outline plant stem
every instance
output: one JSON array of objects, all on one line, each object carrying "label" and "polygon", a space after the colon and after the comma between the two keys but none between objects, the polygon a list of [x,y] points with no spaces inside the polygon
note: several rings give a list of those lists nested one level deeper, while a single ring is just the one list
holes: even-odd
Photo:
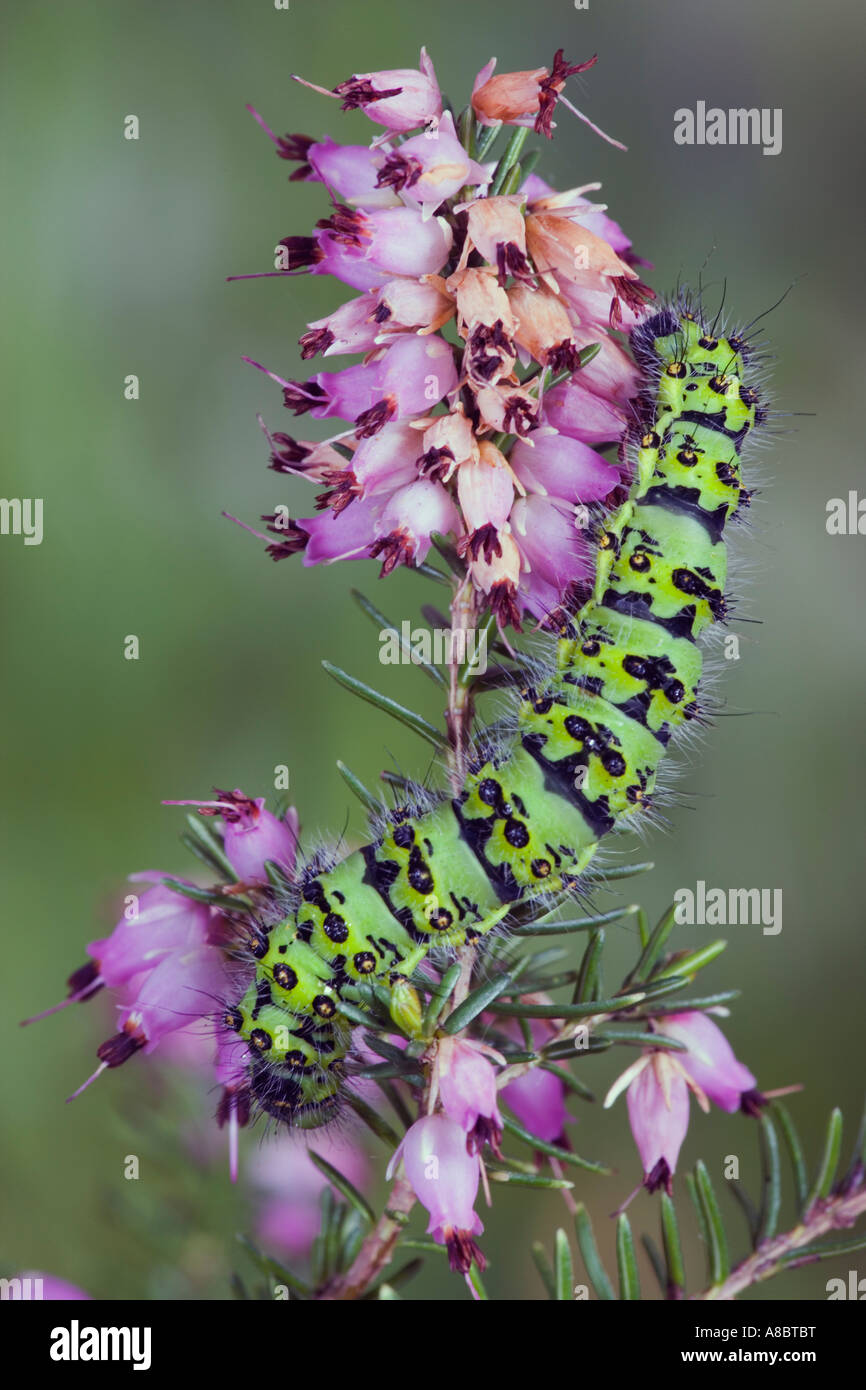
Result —
[{"label": "plant stem", "polygon": [[762,1244],[749,1256],[737,1265],[723,1282],[690,1297],[697,1301],[729,1301],[750,1287],[788,1269],[812,1262],[822,1257],[822,1252],[814,1251],[796,1259],[796,1252],[831,1232],[851,1227],[866,1211],[866,1188],[850,1194],[838,1194],[819,1201],[799,1224],[790,1231]]}]

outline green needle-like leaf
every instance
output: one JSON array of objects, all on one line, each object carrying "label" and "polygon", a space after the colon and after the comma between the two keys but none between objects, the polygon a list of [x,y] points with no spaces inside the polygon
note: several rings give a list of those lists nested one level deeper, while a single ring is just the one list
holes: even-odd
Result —
[{"label": "green needle-like leaf", "polygon": [[605,939],[603,929],[598,929],[591,934],[582,960],[572,1002],[577,1003],[594,1000],[601,994],[600,981],[601,962]]},{"label": "green needle-like leaf", "polygon": [[445,574],[437,568],[425,562],[417,563],[408,567],[411,572],[415,572],[440,584],[450,588],[451,582],[446,574]]},{"label": "green needle-like leaf", "polygon": [[373,795],[343,761],[338,759],[336,763],[338,770],[346,783],[368,811],[374,814],[381,814],[382,802]]},{"label": "green needle-like leaf", "polygon": [[775,1128],[768,1114],[765,1112],[760,1115],[761,1137],[761,1165],[763,1182],[757,1244],[770,1239],[776,1234],[781,1203],[781,1171],[778,1139]]},{"label": "green needle-like leaf", "polygon": [[607,867],[601,872],[599,886],[604,887],[607,883],[627,879],[654,870],[654,862],[647,861],[633,865],[627,865],[616,867]]},{"label": "green needle-like leaf", "polygon": [[549,1298],[553,1301],[557,1297],[555,1280],[553,1270],[547,1257],[543,1244],[539,1242],[534,1242],[531,1248],[532,1257]]},{"label": "green needle-like leaf", "polygon": [[597,1035],[613,1043],[673,1051],[688,1051],[687,1046],[675,1039],[669,1038],[662,1034],[637,1031],[630,1031],[624,1028],[613,1028],[605,1025],[602,1032]]},{"label": "green needle-like leaf", "polygon": [[234,895],[227,895],[183,883],[178,880],[166,876],[161,879],[161,883],[183,896],[195,901],[218,907],[225,911],[235,909],[240,912],[252,912],[252,905],[247,898]]},{"label": "green needle-like leaf", "polygon": [[310,1297],[312,1291],[308,1285],[278,1262],[265,1254],[244,1234],[238,1234],[236,1238],[255,1262],[262,1274],[279,1284],[284,1284],[305,1298]]},{"label": "green needle-like leaf", "polygon": [[554,1257],[555,1263],[555,1297],[557,1301],[571,1301],[574,1282],[572,1257],[567,1234],[563,1229],[558,1228],[555,1235]]},{"label": "green needle-like leaf", "polygon": [[445,972],[433,990],[425,1011],[423,1019],[423,1031],[426,1036],[432,1034],[450,995],[456,984],[461,972],[461,965],[459,961],[455,961]]},{"label": "green needle-like leaf", "polygon": [[839,1242],[825,1245],[817,1244],[810,1246],[804,1246],[781,1257],[781,1263],[788,1267],[812,1262],[823,1259],[834,1258],[855,1253],[866,1249],[866,1236],[856,1240]]},{"label": "green needle-like leaf", "polygon": [[348,1088],[345,1093],[345,1099],[347,1103],[371,1130],[376,1136],[393,1149],[399,1145],[400,1137],[382,1117],[379,1113]]},{"label": "green needle-like leaf", "polygon": [[442,672],[434,665],[419,659],[413,654],[413,643],[404,639],[401,629],[396,627],[366,596],[356,589],[351,589],[351,595],[362,610],[381,631],[393,632],[397,635],[401,651],[405,654],[411,664],[424,671],[429,678],[442,687],[447,687],[448,682]]},{"label": "green needle-like leaf", "polygon": [[477,1265],[474,1261],[471,1266],[467,1277],[479,1301],[488,1301],[488,1297]]},{"label": "green needle-like leaf", "polygon": [[621,1301],[632,1301],[640,1299],[640,1285],[633,1237],[630,1224],[626,1215],[622,1213],[618,1218],[616,1232],[616,1252]]},{"label": "green needle-like leaf", "polygon": [[667,1298],[676,1298],[680,1296],[685,1287],[685,1272],[676,1211],[672,1199],[663,1191],[661,1197],[661,1221],[663,1242],[667,1272]]},{"label": "green needle-like leaf", "polygon": [[489,196],[495,196],[501,193],[504,184],[509,173],[520,158],[521,153],[528,137],[528,127],[517,127],[512,134],[494,172],[489,191]]},{"label": "green needle-like leaf", "polygon": [[727,948],[727,942],[723,940],[718,940],[698,950],[676,954],[669,963],[655,974],[654,978],[661,978],[675,974],[679,976],[691,978],[699,970],[717,958]]},{"label": "green needle-like leaf", "polygon": [[752,1245],[756,1245],[760,1226],[760,1213],[750,1195],[742,1183],[736,1179],[731,1179],[729,1184],[731,1192],[743,1211],[747,1222],[750,1238]]},{"label": "green needle-like leaf", "polygon": [[563,1163],[608,1176],[612,1170],[598,1162],[584,1159],[570,1150],[540,1139],[508,1116],[503,1119],[504,1129],[516,1138],[529,1145],[536,1151],[557,1159]]},{"label": "green needle-like leaf", "polygon": [[419,734],[438,749],[445,750],[448,746],[447,740],[442,733],[420,715],[408,709],[327,661],[323,661],[322,665],[326,672],[345,688],[389,715]]},{"label": "green needle-like leaf", "polygon": [[648,978],[673,928],[676,908],[673,904],[654,927],[633,971],[626,978],[626,984],[641,983]]},{"label": "green needle-like leaf", "polygon": [[571,1190],[575,1185],[569,1180],[554,1178],[541,1174],[527,1173],[505,1169],[490,1168],[489,1175],[491,1181],[508,1184],[512,1186],[556,1190]]},{"label": "green needle-like leaf", "polygon": [[486,1009],[502,994],[509,991],[514,983],[510,975],[506,974],[487,981],[469,994],[464,1000],[448,1017],[440,1027],[445,1033],[452,1035],[464,1028]]},{"label": "green needle-like leaf", "polygon": [[698,1199],[703,1209],[707,1232],[710,1280],[713,1285],[721,1284],[727,1278],[729,1267],[727,1241],[717,1200],[707,1169],[702,1160],[696,1164],[695,1175]]},{"label": "green needle-like leaf", "polygon": [[575,1215],[575,1224],[578,1243],[582,1258],[590,1281],[599,1299],[606,1301],[616,1301],[616,1295],[599,1255],[589,1215],[583,1203],[578,1203]]},{"label": "green needle-like leaf", "polygon": [[660,1288],[663,1295],[667,1296],[667,1275],[665,1263],[654,1241],[650,1235],[644,1233],[641,1237],[641,1242],[647,1255]]},{"label": "green needle-like leaf", "polygon": [[806,1203],[808,1191],[808,1171],[804,1153],[799,1136],[789,1111],[781,1102],[777,1101],[773,1103],[773,1110],[777,1117],[781,1126],[783,1136],[792,1166],[798,1210],[802,1211]]},{"label": "green needle-like leaf", "polygon": [[497,1003],[491,1006],[491,1012],[511,1017],[523,1017],[577,1019],[603,1013],[610,1013],[633,1007],[645,998],[641,992],[621,996],[579,1004],[538,1004],[521,1003],[517,1004]]},{"label": "green needle-like leaf", "polygon": [[850,1164],[842,1184],[850,1184],[856,1180],[862,1181],[864,1172],[866,1168],[866,1105],[863,1112],[852,1152]]},{"label": "green needle-like leaf", "polygon": [[807,1199],[805,1210],[807,1213],[818,1200],[826,1198],[830,1194],[835,1177],[840,1155],[843,1129],[843,1118],[840,1110],[836,1107],[831,1114],[826,1134],[824,1151],[815,1181]]},{"label": "green needle-like leaf", "polygon": [[547,1071],[558,1077],[563,1084],[571,1091],[584,1100],[591,1102],[595,1101],[595,1095],[588,1087],[568,1070],[548,1061],[539,1062],[540,1069]]},{"label": "green needle-like leaf", "polygon": [[601,914],[552,922],[542,920],[538,922],[518,925],[509,928],[513,936],[548,936],[595,930],[605,923],[615,922],[639,910],[634,904]]}]

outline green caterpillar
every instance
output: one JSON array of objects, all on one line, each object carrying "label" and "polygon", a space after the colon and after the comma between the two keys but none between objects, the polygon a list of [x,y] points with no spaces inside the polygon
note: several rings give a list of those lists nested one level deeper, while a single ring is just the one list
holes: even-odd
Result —
[{"label": "green caterpillar", "polygon": [[647,384],[636,405],[634,472],[629,495],[600,532],[594,592],[560,631],[554,670],[543,689],[520,690],[513,743],[506,753],[476,756],[459,794],[420,811],[393,811],[375,840],[324,871],[311,867],[300,883],[297,909],[254,941],[255,978],[239,1003],[226,1009],[223,1022],[249,1045],[251,1092],[265,1113],[306,1129],[326,1123],[337,1107],[350,1027],[340,1016],[341,999],[355,999],[357,982],[375,980],[393,989],[411,975],[432,947],[457,948],[492,931],[516,904],[574,890],[606,833],[644,812],[650,804],[660,760],[673,733],[695,715],[703,660],[696,640],[713,623],[725,619],[726,524],[750,498],[740,483],[740,453],[750,433],[765,418],[755,389],[744,383],[748,350],[743,337],[714,337],[685,299],[655,314],[633,332],[630,345]]}]

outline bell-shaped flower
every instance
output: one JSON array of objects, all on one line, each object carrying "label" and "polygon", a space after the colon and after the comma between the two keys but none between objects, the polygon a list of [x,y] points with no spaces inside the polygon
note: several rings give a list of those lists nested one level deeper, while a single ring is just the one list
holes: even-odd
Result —
[{"label": "bell-shaped flower", "polygon": [[432,417],[429,422],[415,422],[425,426],[421,439],[422,452],[418,460],[419,471],[424,476],[434,480],[447,482],[462,464],[479,460],[480,454],[479,444],[471,423],[460,406],[446,414]]},{"label": "bell-shaped flower", "polygon": [[68,978],[69,993],[66,999],[25,1021],[29,1023],[50,1015],[72,1003],[88,999],[104,987],[118,988],[156,968],[170,953],[203,944],[209,940],[211,912],[207,906],[172,889],[160,882],[164,875],[153,870],[129,876],[132,881],[156,880],[143,894],[128,894],[125,911],[109,936],[89,942],[86,950],[91,959]]},{"label": "bell-shaped flower", "polygon": [[606,498],[620,482],[620,471],[608,463],[593,449],[576,439],[539,429],[523,440],[516,441],[509,455],[509,464],[519,482],[528,494],[538,494],[572,504],[587,504]]},{"label": "bell-shaped flower", "polygon": [[524,194],[483,197],[460,206],[467,218],[467,234],[461,261],[461,269],[465,266],[470,250],[474,248],[489,265],[496,268],[500,284],[504,284],[509,275],[527,278],[530,274],[527,258],[526,222],[522,211]]},{"label": "bell-shaped flower", "polygon": [[409,199],[433,210],[465,186],[474,186],[488,182],[489,175],[483,166],[471,159],[458,138],[451,112],[445,112],[435,129],[410,138],[379,159],[380,167],[377,181],[379,186],[402,192]]},{"label": "bell-shaped flower", "polygon": [[480,1164],[478,1156],[468,1153],[464,1129],[444,1114],[425,1115],[411,1126],[393,1156],[388,1168],[389,1179],[402,1159],[407,1179],[419,1200],[429,1213],[428,1232],[438,1244],[447,1246],[451,1269],[468,1276],[473,1260],[482,1271],[486,1263],[473,1238],[484,1231],[482,1222],[473,1209],[479,1184]]},{"label": "bell-shaped flower", "polygon": [[443,1036],[438,1043],[436,1058],[436,1076],[439,1097],[446,1113],[466,1134],[469,1152],[479,1152],[485,1142],[489,1142],[494,1151],[498,1153],[503,1125],[497,1102],[497,1079],[493,1061],[504,1064],[504,1058],[492,1048],[475,1040]]},{"label": "bell-shaped flower", "polygon": [[284,402],[296,415],[310,411],[314,418],[337,417],[356,422],[358,438],[375,433],[390,420],[399,420],[429,409],[457,386],[457,372],[451,348],[443,339],[433,336],[401,335],[387,347],[380,348],[365,362],[348,367],[339,372],[322,372],[305,382],[284,382]]},{"label": "bell-shaped flower", "polygon": [[297,850],[298,832],[298,815],[294,807],[290,808],[281,820],[265,809],[265,798],[250,799],[239,789],[228,791],[215,788],[215,799],[210,801],[182,800],[164,801],[165,805],[195,805],[202,815],[223,818],[223,850],[240,882],[252,884],[268,882],[266,863],[273,862],[287,877],[292,878]]},{"label": "bell-shaped flower", "polygon": [[647,1064],[640,1069],[628,1087],[627,1104],[630,1124],[644,1172],[644,1185],[651,1192],[662,1186],[670,1194],[679,1153],[688,1129],[689,1117],[689,1087],[685,1075],[669,1054],[657,1051],[649,1055]]},{"label": "bell-shaped flower", "polygon": [[151,972],[135,978],[128,992],[130,998],[119,1014],[119,1031],[97,1048],[100,1066],[68,1099],[75,1099],[106,1069],[122,1065],[137,1052],[151,1053],[165,1036],[176,1030],[186,1028],[213,1013],[215,1005],[224,997],[227,980],[223,953],[217,946],[199,945],[188,950],[180,949],[169,954]]},{"label": "bell-shaped flower", "polygon": [[686,1053],[677,1054],[679,1060],[693,1079],[710,1100],[729,1114],[741,1108],[744,1097],[750,1097],[756,1089],[756,1079],[749,1069],[737,1059],[729,1042],[722,1031],[707,1014],[701,1011],[688,1011],[678,1014],[665,1015],[658,1020],[657,1031],[684,1044],[688,1049]]},{"label": "bell-shaped flower", "polygon": [[378,333],[377,342],[387,341],[392,333],[412,330],[426,335],[440,329],[454,313],[454,300],[445,293],[441,276],[425,275],[418,279],[396,277],[389,280],[376,291],[374,317]]},{"label": "bell-shaped flower", "polygon": [[442,100],[433,65],[426,51],[422,47],[418,69],[396,69],[356,74],[331,89],[323,88],[292,74],[293,79],[324,95],[340,98],[343,110],[362,109],[370,119],[391,131],[404,133],[425,125],[435,125],[442,113]]},{"label": "bell-shaped flower", "polygon": [[586,444],[600,444],[617,442],[623,438],[630,418],[625,407],[613,403],[596,394],[580,382],[578,378],[563,381],[544,394],[541,422],[551,424],[559,434],[576,439]]},{"label": "bell-shaped flower", "polygon": [[596,56],[578,64],[568,64],[561,49],[556,52],[551,68],[541,68],[494,75],[496,59],[491,59],[476,77],[472,95],[472,107],[481,125],[507,124],[530,127],[551,139],[554,126],[552,116],[558,100],[562,99],[566,106],[601,137],[621,149],[626,148],[605,134],[561,95],[568,77],[586,71],[598,61]]},{"label": "bell-shaped flower", "polygon": [[492,441],[480,440],[478,461],[464,462],[457,473],[458,496],[467,534],[459,542],[460,553],[475,558],[482,553],[488,561],[502,552],[499,534],[506,525],[514,500],[514,477],[509,462]]},{"label": "bell-shaped flower", "polygon": [[521,586],[527,607],[538,617],[547,618],[563,600],[573,584],[591,579],[593,571],[593,556],[585,538],[582,514],[549,498],[536,493],[517,499],[512,510],[510,521],[511,531],[520,552],[524,571],[528,581]]},{"label": "bell-shaped flower", "polygon": [[[553,1073],[538,1067],[534,1067],[509,1082],[502,1088],[501,1098],[513,1112],[524,1129],[543,1142],[562,1144],[565,1140],[565,1125],[571,1118],[566,1109],[566,1090],[562,1081]],[[546,1020],[529,1020],[534,1045],[540,1046],[549,1041],[555,1030]],[[506,1030],[517,1039],[521,1038],[520,1030],[508,1026]]]},{"label": "bell-shaped flower", "polygon": [[382,576],[390,573],[397,564],[422,563],[429,552],[434,532],[445,534],[458,529],[459,519],[453,502],[443,485],[426,479],[421,479],[395,491],[376,523],[376,540],[369,552],[372,557],[383,557]]},{"label": "bell-shaped flower", "polygon": [[375,315],[378,301],[376,293],[368,292],[342,305],[330,314],[308,324],[308,331],[300,337],[301,357],[306,360],[320,353],[325,356],[370,351],[375,347],[379,330]]}]

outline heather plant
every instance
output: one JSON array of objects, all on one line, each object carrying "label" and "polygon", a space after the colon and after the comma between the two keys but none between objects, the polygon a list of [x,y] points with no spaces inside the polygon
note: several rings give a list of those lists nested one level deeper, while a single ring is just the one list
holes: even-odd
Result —
[{"label": "heather plant", "polygon": [[[118,1026],[98,1050],[97,1072],[140,1068],[190,1034],[205,1044],[218,1092],[215,1123],[229,1132],[230,1174],[257,1193],[256,1240],[247,1244],[260,1278],[240,1292],[301,1299],[395,1298],[423,1258],[446,1258],[476,1299],[485,1298],[484,1215],[503,1186],[559,1192],[573,1230],[529,1251],[550,1298],[642,1296],[628,1204],[640,1187],[657,1196],[659,1232],[643,1239],[663,1298],[728,1299],[799,1264],[863,1247],[845,1234],[866,1210],[865,1127],[842,1164],[842,1116],[832,1112],[817,1172],[809,1173],[782,1077],[756,1078],[721,1029],[736,992],[708,992],[701,980],[726,943],[678,946],[676,904],[653,925],[636,902],[599,910],[597,896],[652,866],[617,864],[608,837],[653,827],[664,804],[666,753],[713,722],[703,654],[738,615],[726,585],[728,528],[742,523],[752,498],[742,468],[770,416],[759,331],[709,310],[702,290],[660,300],[643,276],[650,271],[590,181],[557,191],[538,174],[529,134],[551,139],[563,110],[608,140],[569,100],[568,80],[596,62],[568,63],[560,49],[549,66],[510,74],[485,65],[459,115],[442,96],[431,60],[422,50],[418,68],[359,74],[313,94],[364,112],[378,128],[369,146],[274,132],[254,113],[294,181],[318,182],[329,205],[313,231],[279,240],[275,267],[234,279],[327,274],[352,295],[300,337],[301,359],[360,356],[354,364],[299,379],[254,361],[280,388],[284,409],[337,427],[326,439],[306,440],[263,424],[271,469],[315,484],[309,515],[270,514],[258,535],[275,561],[299,555],[304,566],[377,558],[383,580],[403,565],[441,598],[422,612],[447,644],[425,647],[358,592],[359,613],[379,630],[388,659],[409,661],[438,688],[442,728],[334,665],[326,668],[344,689],[415,731],[434,753],[428,775],[414,779],[388,769],[375,793],[341,762],[342,777],[370,815],[369,839],[349,852],[307,842],[298,811],[235,788],[167,805],[190,807],[183,841],[203,867],[196,880],[163,873],[136,873],[114,932],[90,944],[61,1007],[111,992]],[[737,1185],[751,1246],[734,1260],[709,1163],[677,1171],[686,1130],[714,1105],[754,1131],[763,1178],[756,1198]],[[637,1155],[631,1177],[574,1148],[568,1104],[581,1110],[581,1148],[592,1145],[592,1057],[616,1048],[624,1061],[604,1105],[623,1097]],[[616,1277],[603,1268],[580,1188],[585,1172],[608,1175],[616,1229]],[[391,1188],[378,1214],[366,1196],[370,1167],[356,1139],[364,1126],[374,1135]],[[623,978],[604,981],[608,934],[631,928],[636,952]],[[697,1221],[708,1269],[684,1270],[680,1221]],[[246,1162],[239,1133],[254,1122],[278,1134]],[[798,1214],[787,1229],[779,1219],[788,1185]],[[429,1216],[424,1237],[409,1232],[416,1204]],[[285,1133],[311,1130],[308,1150]]]}]

